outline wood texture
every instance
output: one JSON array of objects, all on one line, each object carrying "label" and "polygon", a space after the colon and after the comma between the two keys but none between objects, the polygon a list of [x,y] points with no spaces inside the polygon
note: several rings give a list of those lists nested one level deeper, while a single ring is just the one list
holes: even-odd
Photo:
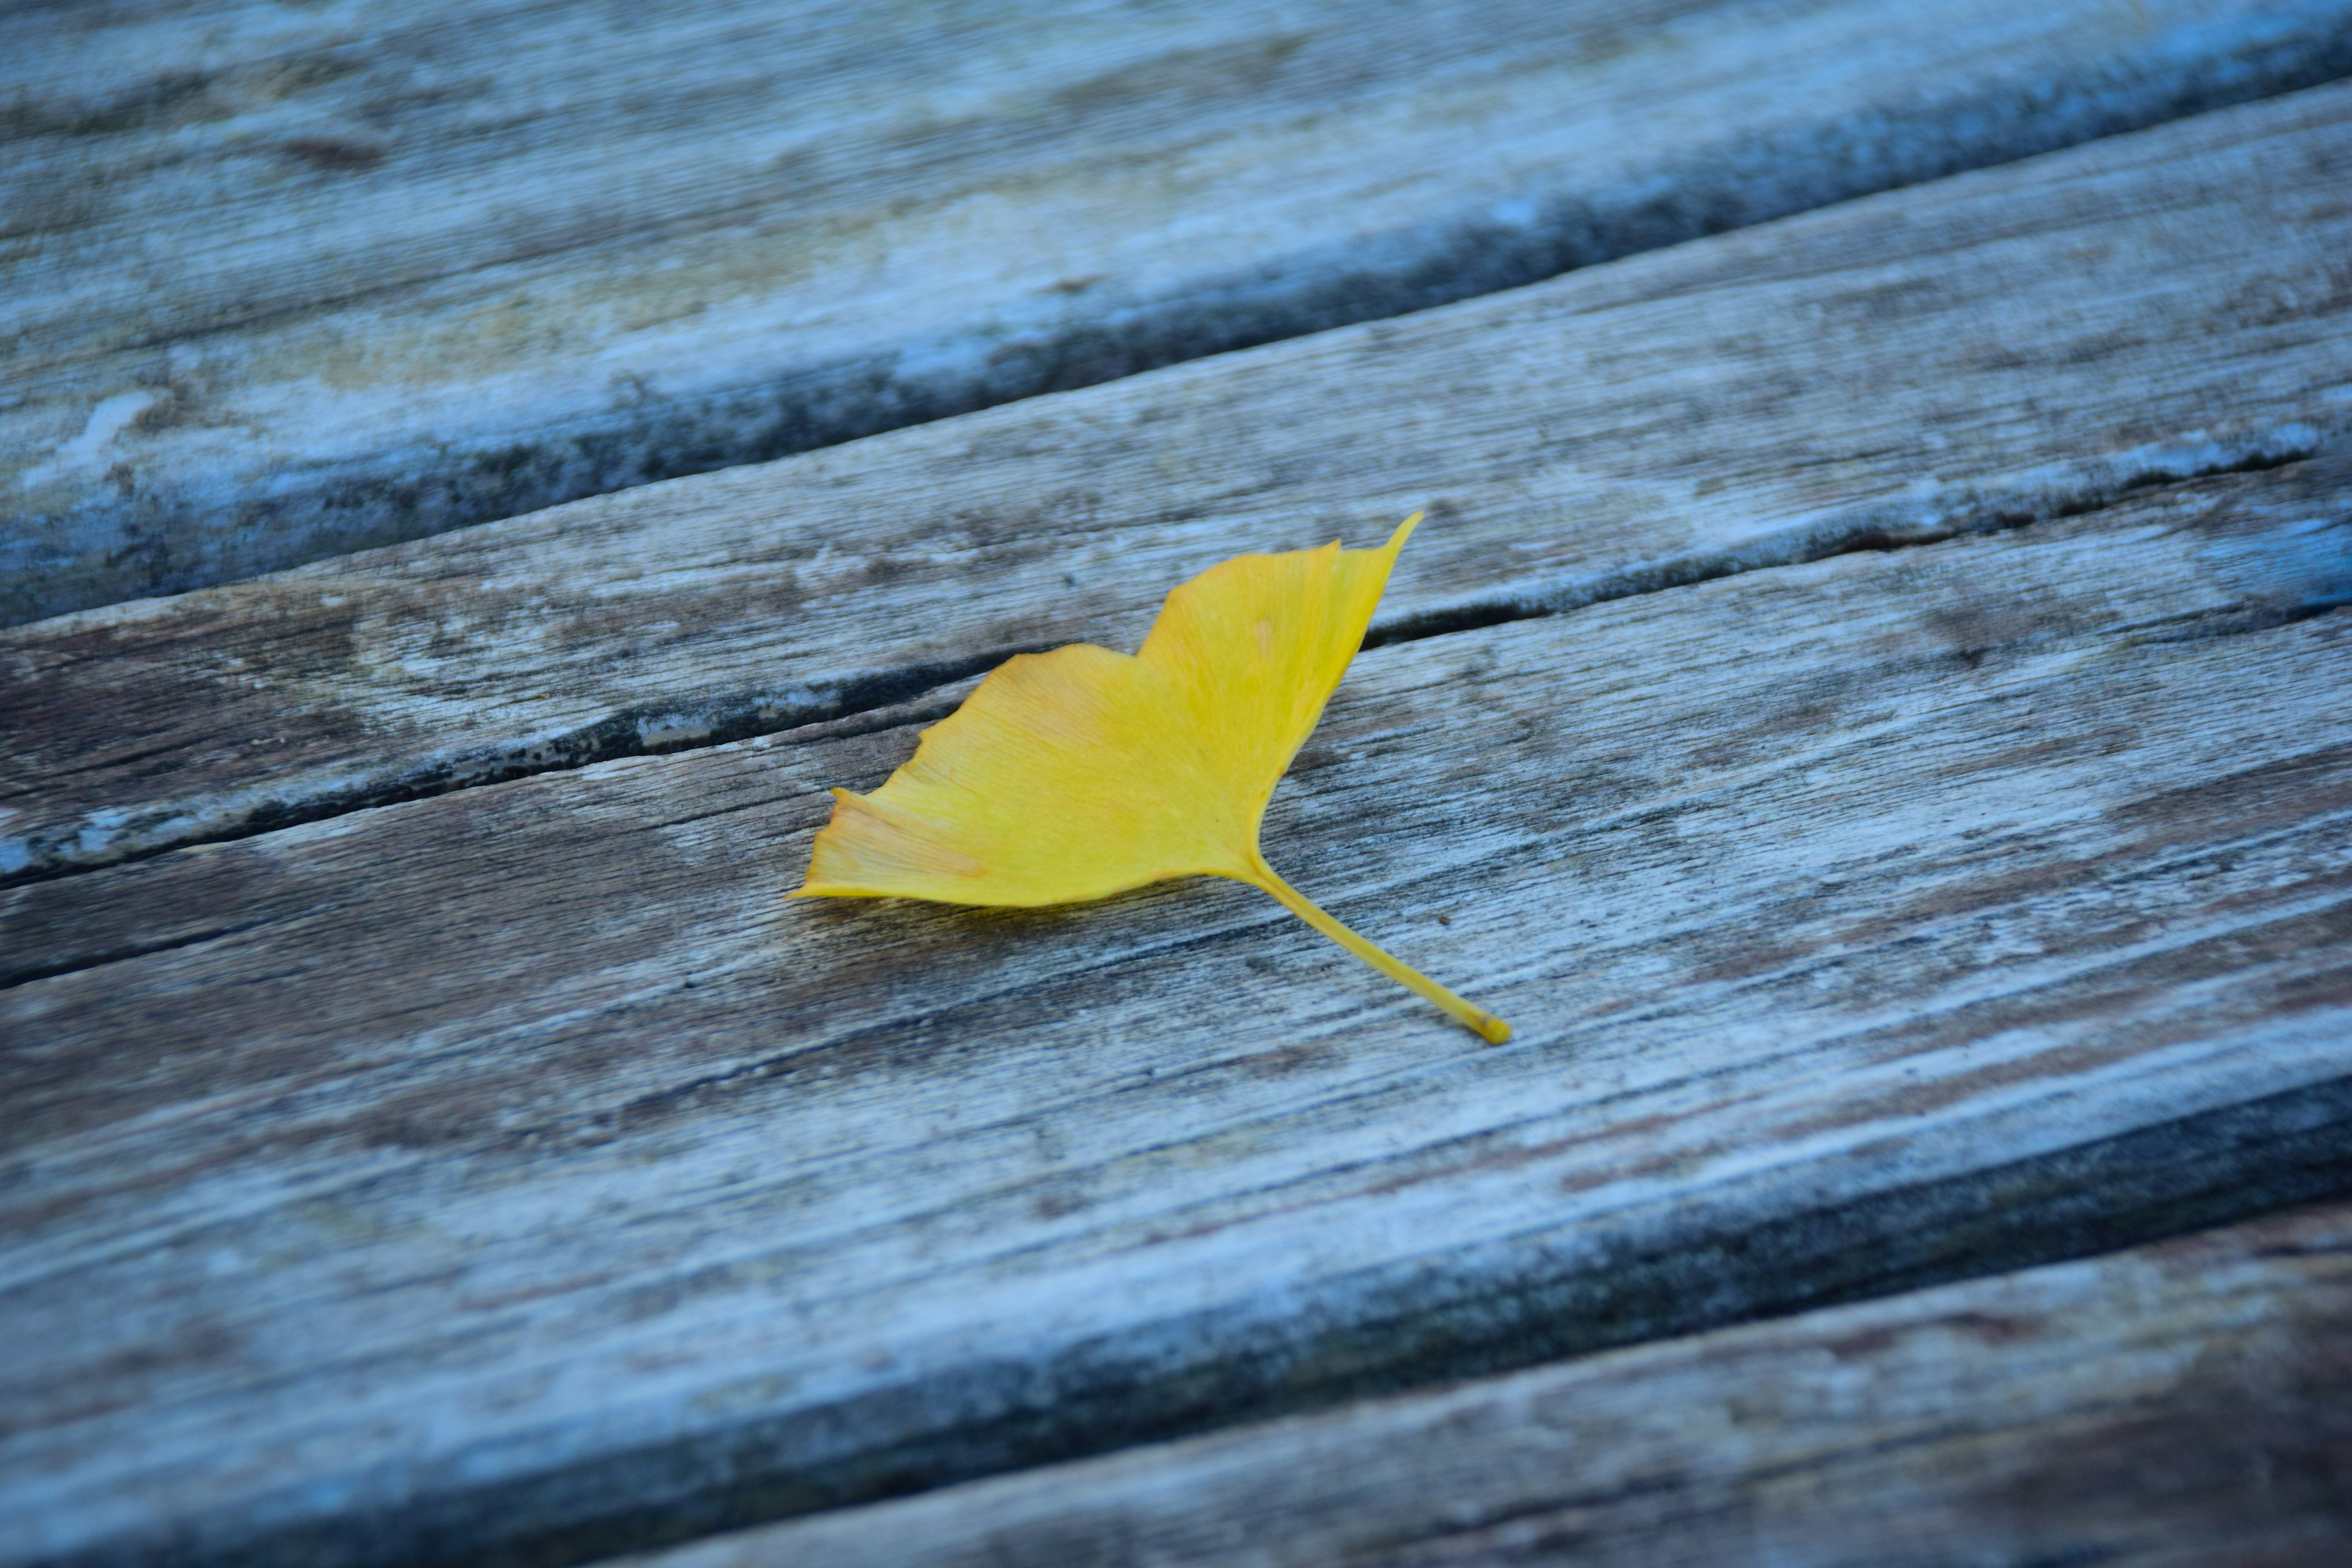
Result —
[{"label": "wood texture", "polygon": [[1168,584],[1234,552],[1381,535],[1410,509],[1433,508],[1375,635],[1528,614],[1870,542],[1910,540],[2081,510],[2147,482],[2308,453],[2352,415],[2352,91],[2336,86],[1584,271],[1536,288],[942,422],[763,467],[650,487],[238,586],[55,619],[0,636],[0,879],[53,874],[520,773],[775,730],[898,700],[1029,647],[1081,638],[1133,646]]},{"label": "wood texture", "polygon": [[741,462],[1178,360],[1522,283],[1570,267],[2352,72],[2352,8],[2340,0],[1960,0],[1928,16],[1903,0],[1478,0],[1438,12],[1389,1],[791,5],[708,0],[634,13],[513,0],[311,5],[153,0],[132,5],[16,5],[0,20],[0,623],[238,576],[660,478]]},{"label": "wood texture", "polygon": [[522,779],[16,889],[0,907],[6,1103],[0,1338],[43,1351],[0,1368],[0,1497],[10,1563],[554,1563],[1329,1402],[2137,1240],[2352,1186],[2352,704],[2345,465],[2328,459],[2158,489],[2077,520],[1749,574],[1366,652],[1275,805],[1269,857],[1334,912],[1515,1022],[1514,1044],[1490,1050],[1239,888],[1174,886],[1078,911],[993,919],[914,906],[784,906],[831,784],[871,785],[912,747],[909,730],[777,737]]},{"label": "wood texture", "polygon": [[2332,1568],[2352,1556],[2352,1210],[2338,1206],[2263,1221],[2168,1244],[1616,1353],[1569,1365],[854,1510],[632,1561],[631,1568],[778,1568],[782,1565],[1091,1568],[1483,1568],[1537,1563],[1721,1568],[1772,1563],[1861,1568],[2086,1563],[2147,1568]]}]

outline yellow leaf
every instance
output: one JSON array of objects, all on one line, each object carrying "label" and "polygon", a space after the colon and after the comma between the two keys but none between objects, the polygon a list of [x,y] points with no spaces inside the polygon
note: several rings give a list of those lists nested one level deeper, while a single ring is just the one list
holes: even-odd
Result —
[{"label": "yellow leaf", "polygon": [[1224,876],[1262,889],[1331,939],[1496,1044],[1509,1037],[1509,1026],[1387,954],[1312,904],[1272,870],[1259,850],[1261,822],[1271,795],[1357,652],[1399,552],[1422,516],[1415,512],[1380,551],[1343,550],[1337,541],[1318,550],[1234,557],[1173,590],[1137,657],[1083,644],[1011,659],[992,673],[953,715],[924,732],[915,756],[870,796],[836,789],[832,821],[817,835],[802,897],[908,897],[962,905],[1029,907],[1088,901],[1158,880],[1190,875]]}]

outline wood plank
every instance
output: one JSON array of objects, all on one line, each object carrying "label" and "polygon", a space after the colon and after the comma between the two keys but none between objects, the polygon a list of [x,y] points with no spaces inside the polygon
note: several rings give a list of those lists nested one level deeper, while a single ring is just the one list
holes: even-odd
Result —
[{"label": "wood plank", "polygon": [[1350,1397],[2083,1252],[2352,1188],[2352,705],[2348,473],[2340,458],[2165,488],[2072,521],[1760,572],[1366,652],[1275,804],[1273,861],[1347,921],[1514,1021],[1518,1037],[1490,1050],[1241,888],[1191,884],[1078,911],[991,917],[905,905],[785,906],[832,784],[871,785],[912,748],[912,731],[776,737],[512,781],[9,890],[0,943],[26,978],[0,994],[7,1163],[0,1181],[0,1340],[41,1350],[0,1367],[0,1512],[26,1524],[0,1562],[557,1563]]},{"label": "wood plank", "polygon": [[1927,17],[1902,0],[1479,0],[1444,12],[1378,0],[1149,6],[1097,0],[908,7],[697,0],[626,18],[521,0],[280,4],[149,0],[134,6],[15,5],[0,20],[9,110],[0,125],[0,623],[227,579],[682,473],[698,472],[1175,361],[1522,283],[1578,265],[2352,73],[2352,4],[2326,0],[1958,0]]},{"label": "wood plank", "polygon": [[2352,1557],[2352,1208],[2334,1205],[2120,1253],[1619,1352],[1576,1363],[852,1510],[630,1561],[635,1568],[1055,1564],[1467,1568],[1553,1563],[1705,1568],[1756,1563],[1911,1565],[2092,1562],[2141,1568],[2320,1568]]},{"label": "wood plank", "polygon": [[1435,518],[1402,567],[1376,634],[1534,613],[1878,539],[1908,540],[2079,510],[2151,480],[2306,453],[2352,414],[2352,86],[2268,102],[1579,273],[1548,285],[916,428],[764,467],[651,487],[237,586],[58,618],[0,637],[0,878],[43,876],[552,766],[770,731],[900,699],[1026,648],[1081,638],[1133,647],[1168,584],[1237,551],[1370,538],[1424,504]]}]

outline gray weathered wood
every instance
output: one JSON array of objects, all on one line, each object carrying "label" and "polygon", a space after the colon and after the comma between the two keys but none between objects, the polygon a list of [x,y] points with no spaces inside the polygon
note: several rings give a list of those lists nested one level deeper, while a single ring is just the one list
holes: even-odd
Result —
[{"label": "gray weathered wood", "polygon": [[1085,637],[1132,647],[1167,584],[1235,551],[1371,536],[1423,504],[1435,517],[1402,565],[1381,625],[1390,631],[1525,614],[1878,539],[1907,539],[2080,510],[2147,481],[2305,452],[2352,418],[2352,89],[2336,86],[1580,272],[1547,285],[877,437],[770,466],[658,485],[216,591],[62,617],[0,636],[0,878],[52,874],[516,773],[755,732],[853,710],[989,667],[1011,650]]},{"label": "gray weathered wood", "polygon": [[1573,266],[2352,72],[2352,5],[2330,0],[1957,0],[1926,14],[1906,0],[1479,0],[1444,10],[1372,0],[1155,6],[1093,0],[872,7],[698,0],[629,15],[511,0],[320,5],[154,0],[132,6],[15,5],[0,17],[0,622],[238,576],[653,479],[752,459],[1177,360],[1525,282]]},{"label": "gray weathered wood", "polygon": [[1609,1354],[1592,1360],[818,1517],[632,1561],[632,1568],[781,1568],[784,1565],[1088,1568],[1483,1568],[1550,1563],[1702,1568],[1789,1563],[1812,1568],[2093,1563],[2146,1568],[2321,1568],[2352,1560],[2352,1210],[2336,1205],[2154,1247]]},{"label": "gray weathered wood", "polygon": [[871,785],[912,747],[911,731],[777,737],[521,779],[16,889],[0,897],[7,1159],[0,1186],[0,1341],[41,1351],[0,1363],[5,1562],[550,1563],[1343,1398],[2116,1244],[2351,1185],[2352,667],[2343,464],[2316,462],[2161,489],[2074,521],[1795,565],[1368,651],[1278,797],[1266,837],[1272,859],[1348,921],[1518,1025],[1512,1046],[1490,1050],[1239,888],[1173,886],[1085,910],[999,918],[902,905],[784,905],[832,784]]}]

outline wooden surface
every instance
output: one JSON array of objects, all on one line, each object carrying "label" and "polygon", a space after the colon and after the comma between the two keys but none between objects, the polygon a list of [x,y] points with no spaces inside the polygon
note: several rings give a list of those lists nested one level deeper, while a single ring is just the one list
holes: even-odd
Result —
[{"label": "wooden surface", "polygon": [[[1528,1390],[1590,1401],[1624,1482],[1580,1507],[1597,1549],[1800,1558],[1839,1539],[1802,1459],[1841,1441],[1925,1530],[2026,1494],[2080,1551],[2186,1563],[2245,1515],[2241,1451],[2273,1461],[2268,1562],[2334,1545],[2335,1400],[2273,1442],[2266,1390],[2342,1335],[2342,1210],[1936,1297],[1918,1292],[2352,1194],[2352,86],[2337,84],[1596,266],[1551,282],[190,594],[32,623],[0,640],[0,1563],[546,1567],[940,1487],[955,1490],[751,1540],[893,1549],[871,1519],[954,1534],[960,1508],[1051,1562],[1091,1549],[1071,1474],[1199,1524],[1283,1509],[1324,1561],[1354,1442],[1405,1475],[1465,1421],[1495,1462],[1457,1489],[1394,1486],[1391,1561],[1491,1563],[1566,1530]],[[1427,505],[1382,619],[1268,816],[1268,858],[1332,911],[1518,1026],[1489,1049],[1241,888],[1187,883],[1052,914],[786,903],[834,784],[876,784],[975,676],[1012,650],[1086,637],[1131,648],[1170,584],[1234,551],[1367,537]],[[2033,38],[2131,18],[2204,94],[2255,90],[2248,11],[2139,6],[2013,14]],[[1831,27],[1882,14],[1850,5],[1686,12],[1697,37]],[[1826,1415],[1790,1378],[1844,1343],[1864,1392]],[[2105,1475],[2160,1524],[2121,1536],[2067,1500]],[[2217,1385],[2252,1393],[2212,1419],[2251,1446],[2214,1459],[2182,1414]],[[1923,1415],[1946,1352],[1990,1391],[1969,1416]],[[232,71],[128,114],[207,113],[253,84]],[[2277,22],[2267,58],[2312,60],[2331,10]],[[573,115],[609,116],[625,65],[585,59]],[[1752,1423],[1752,1446],[1661,1429],[1664,1408]],[[1517,34],[1428,78],[1550,58]],[[1865,50],[1926,117],[1985,127]],[[2012,37],[2020,93],[2075,108]],[[329,7],[282,23],[298,41],[363,13]]]},{"label": "wooden surface", "polygon": [[1702,1568],[1765,1562],[1822,1568],[2093,1563],[2146,1568],[2335,1568],[2352,1546],[2352,1210],[2337,1205],[2153,1247],[1601,1356],[1570,1364],[971,1486],[763,1530],[633,1562],[633,1568],[1054,1564],[1057,1568],[1468,1567],[1535,1563]]},{"label": "wooden surface", "polygon": [[651,487],[217,591],[60,617],[0,636],[0,879],[47,875],[531,771],[771,731],[899,701],[1027,648],[1082,638],[1133,647],[1168,585],[1236,551],[1374,538],[1422,505],[1434,517],[1400,568],[1375,637],[1531,614],[1851,546],[2066,514],[2148,482],[2306,454],[2352,421],[2352,89],[2336,86],[1862,202],[1498,296],[928,426],[769,466]]},{"label": "wooden surface", "polygon": [[777,5],[714,0],[629,12],[516,0],[301,5],[150,0],[122,5],[15,5],[0,28],[0,623],[216,581],[677,474],[701,471],[1198,355],[1507,287],[1583,264],[2340,76],[2352,68],[2352,6],[2340,0],[1956,0],[1927,12],[1904,0],[1486,0],[1444,9],[1375,1]]},{"label": "wooden surface", "polygon": [[1513,1020],[1518,1038],[1490,1050],[1238,888],[1177,886],[1065,914],[990,918],[905,905],[783,906],[832,784],[869,786],[912,748],[912,730],[776,738],[544,774],[17,889],[0,915],[0,944],[35,974],[1,994],[11,1108],[0,1335],[46,1352],[5,1370],[5,1494],[63,1562],[126,1561],[167,1543],[188,1562],[554,1561],[1351,1396],[2127,1242],[2352,1184],[2352,622],[2342,611],[2350,481],[2334,458],[2157,489],[2073,520],[1765,571],[1368,651],[1276,803],[1268,856],[1339,916]]}]

